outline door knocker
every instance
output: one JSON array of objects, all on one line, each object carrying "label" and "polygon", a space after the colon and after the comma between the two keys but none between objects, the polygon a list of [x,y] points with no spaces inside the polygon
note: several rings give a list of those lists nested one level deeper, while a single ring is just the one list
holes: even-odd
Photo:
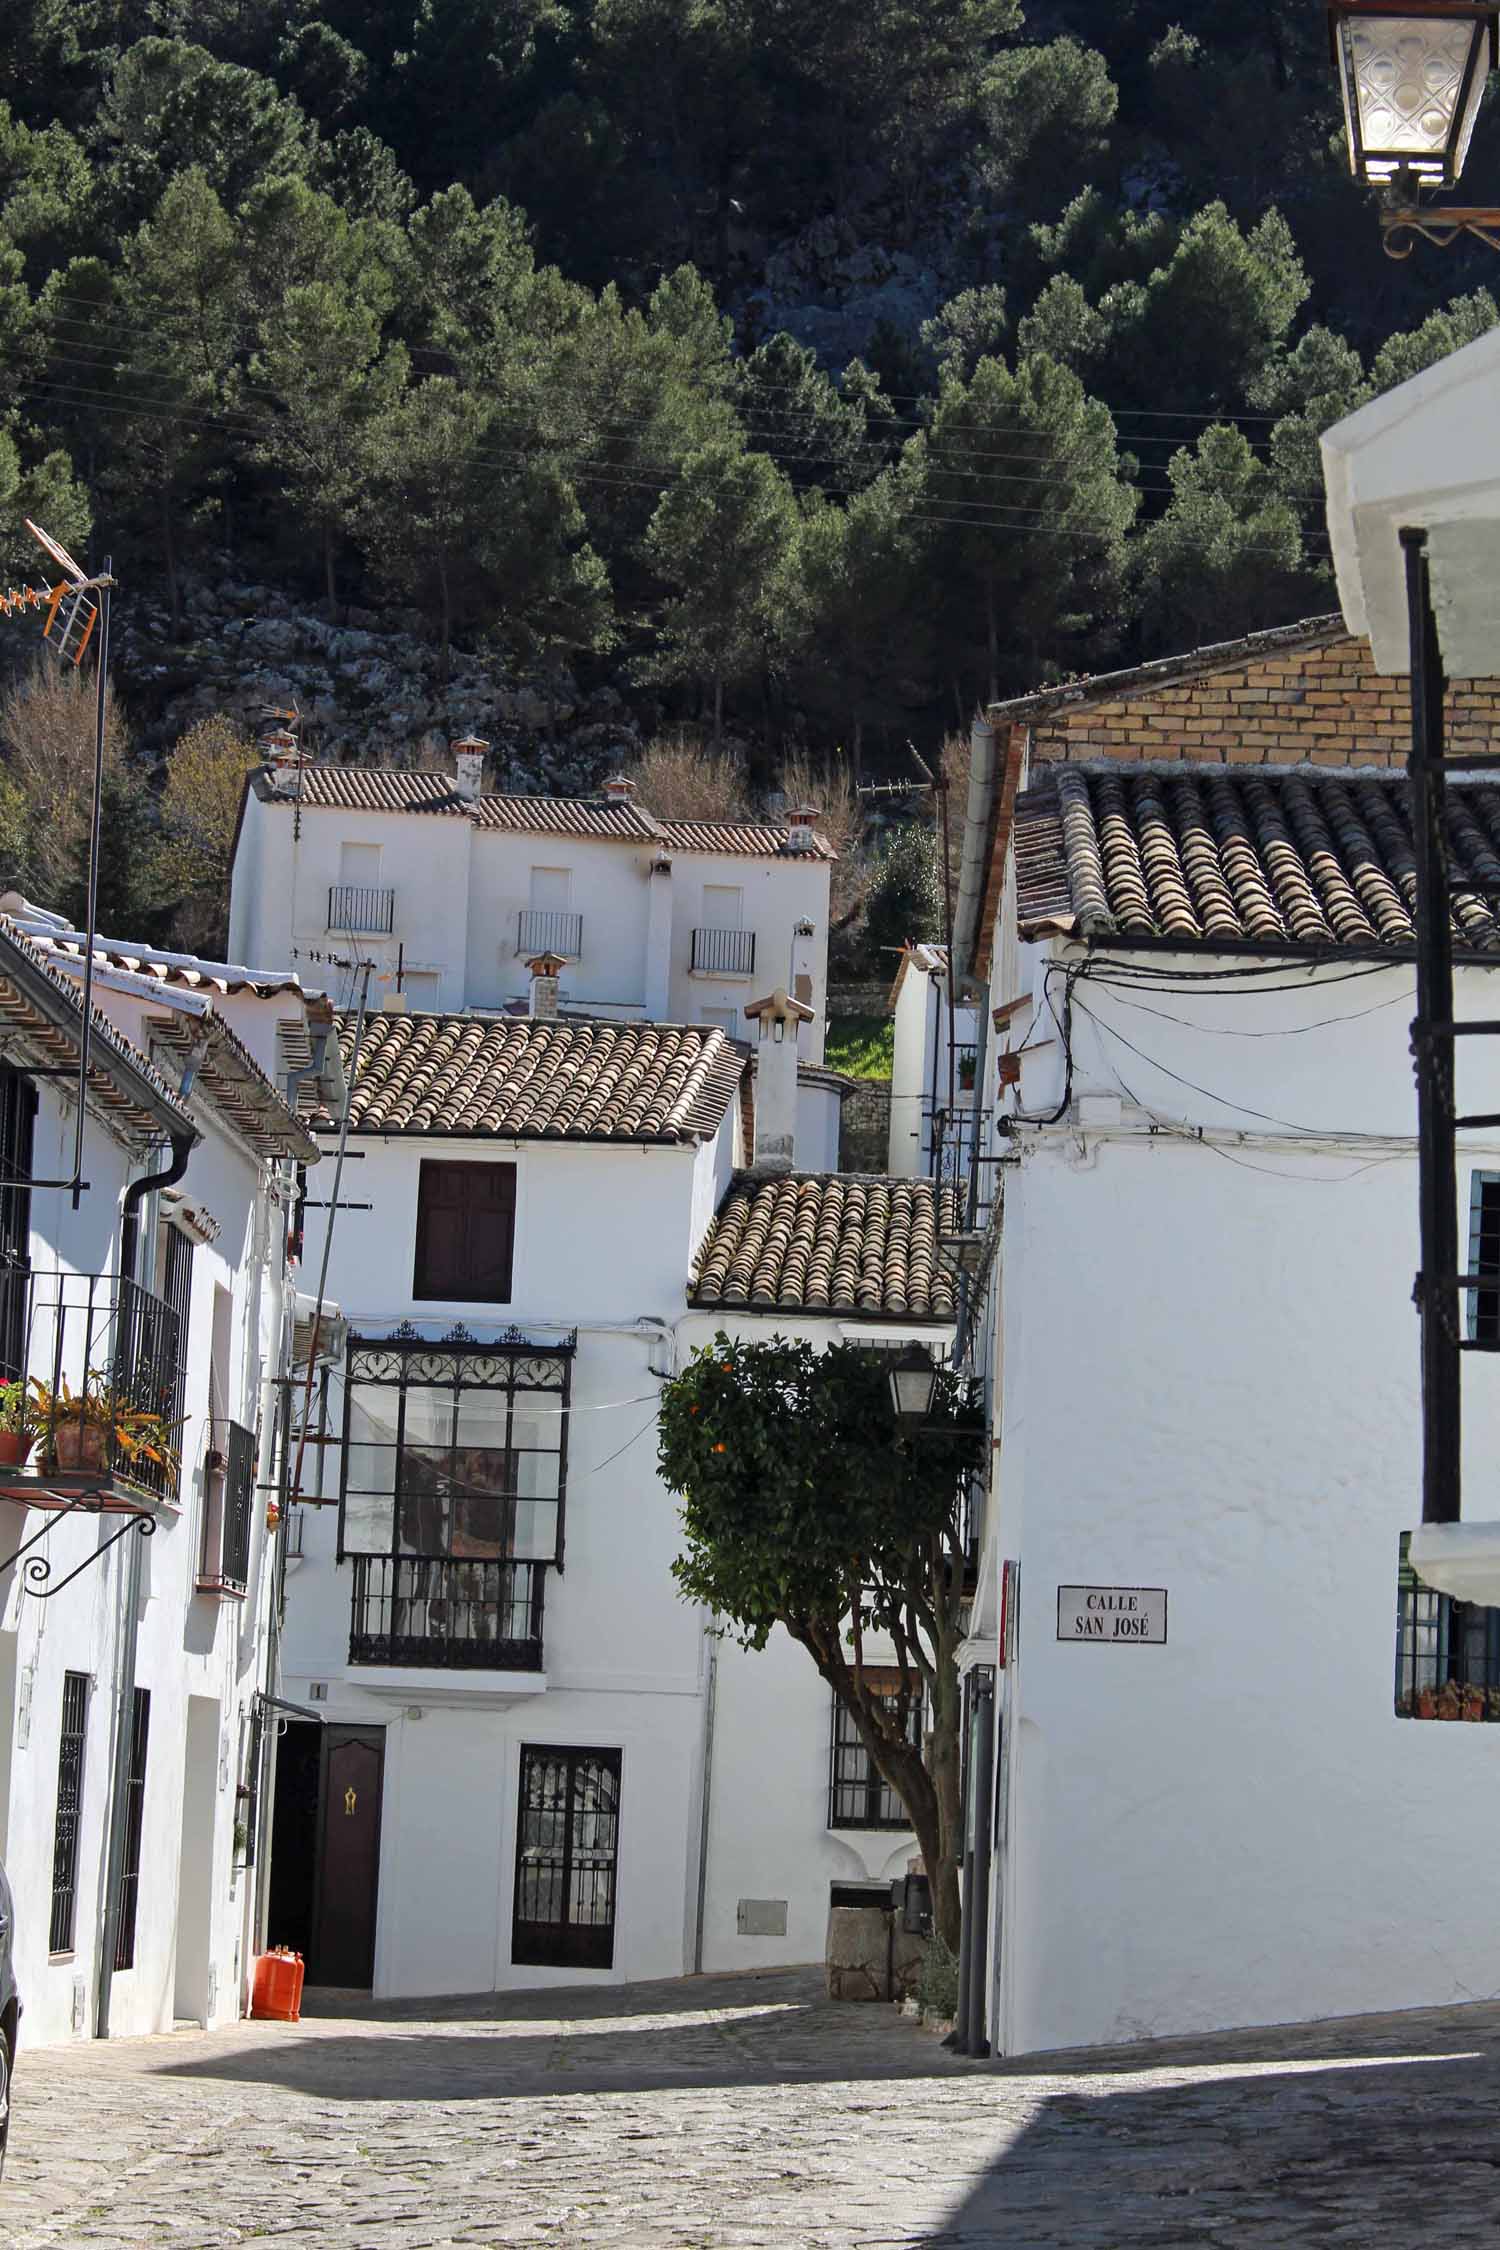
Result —
[{"label": "door knocker", "polygon": [[351,1785],[344,1791],[344,1810],[346,1818],[354,1815],[356,1808],[357,1798],[355,1789]]}]

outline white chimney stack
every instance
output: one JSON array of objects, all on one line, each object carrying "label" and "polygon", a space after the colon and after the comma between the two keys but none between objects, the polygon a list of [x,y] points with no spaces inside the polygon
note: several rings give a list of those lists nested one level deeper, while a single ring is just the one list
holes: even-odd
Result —
[{"label": "white chimney stack", "polygon": [[561,956],[544,952],[526,963],[530,975],[529,1014],[532,1020],[557,1020],[559,1013],[559,977],[566,964]]},{"label": "white chimney stack", "polygon": [[461,797],[470,800],[478,799],[482,789],[485,761],[490,746],[487,741],[475,736],[466,736],[451,745],[455,763],[455,793]]},{"label": "white chimney stack", "polygon": [[746,1006],[745,1013],[758,1029],[754,1091],[754,1168],[766,1172],[788,1172],[794,1165],[798,1098],[798,1034],[801,1024],[812,1021],[814,1011],[778,988],[768,997]]},{"label": "white chimney stack", "polygon": [[784,817],[787,823],[787,851],[800,854],[810,854],[817,848],[814,824],[820,815],[820,808],[805,806],[787,807]]}]

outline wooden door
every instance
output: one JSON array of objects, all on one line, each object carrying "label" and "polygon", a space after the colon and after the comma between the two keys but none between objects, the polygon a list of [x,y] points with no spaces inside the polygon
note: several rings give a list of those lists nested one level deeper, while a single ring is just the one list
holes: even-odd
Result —
[{"label": "wooden door", "polygon": [[373,1981],[378,1881],[384,1727],[326,1725],[324,1729],[317,1890],[312,1953],[308,1965],[309,1983],[367,1989]]}]

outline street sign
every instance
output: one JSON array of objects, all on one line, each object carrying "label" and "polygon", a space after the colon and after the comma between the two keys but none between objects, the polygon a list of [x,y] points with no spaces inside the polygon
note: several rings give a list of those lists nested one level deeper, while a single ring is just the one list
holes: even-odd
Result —
[{"label": "street sign", "polygon": [[1058,1587],[1057,1640],[1061,1642],[1164,1644],[1167,1638],[1167,1589],[1136,1587],[1065,1585]]}]

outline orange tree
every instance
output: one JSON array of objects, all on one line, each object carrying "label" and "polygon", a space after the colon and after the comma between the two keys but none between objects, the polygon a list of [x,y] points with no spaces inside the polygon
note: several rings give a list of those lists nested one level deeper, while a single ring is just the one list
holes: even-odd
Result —
[{"label": "orange tree", "polygon": [[[939,1372],[929,1423],[913,1437],[900,1430],[881,1356],[847,1342],[824,1349],[800,1341],[732,1342],[722,1333],[663,1388],[658,1458],[665,1481],[681,1498],[686,1547],[673,1568],[684,1595],[704,1603],[746,1648],[762,1649],[777,1624],[805,1648],[851,1718],[877,1769],[905,1806],[931,1881],[936,1929],[950,1949],[958,1945],[962,1819],[958,1652],[963,1633],[962,1488],[982,1457],[983,1431],[964,1380]],[[882,1651],[876,1680],[868,1644],[877,1633],[890,1642],[899,1685],[889,1693],[890,1658]]]}]

